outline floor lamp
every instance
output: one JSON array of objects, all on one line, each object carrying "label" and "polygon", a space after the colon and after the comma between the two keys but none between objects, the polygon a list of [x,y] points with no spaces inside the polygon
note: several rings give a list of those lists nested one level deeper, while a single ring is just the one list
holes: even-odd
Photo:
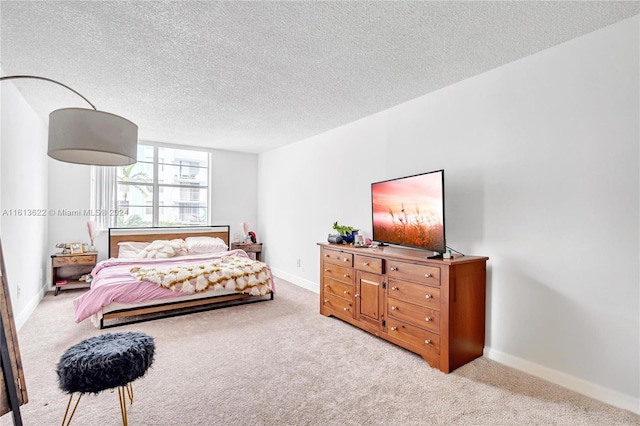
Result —
[{"label": "floor lamp", "polygon": [[[41,80],[57,84],[75,93],[88,103],[94,109],[72,108],[57,109],[49,114],[48,156],[60,161],[79,164],[107,166],[123,166],[137,163],[137,125],[126,119],[117,115],[97,110],[95,106],[74,89],[55,80],[43,77],[27,75],[0,76],[0,81],[15,79],[32,79]],[[0,304],[2,311],[0,315],[0,361],[4,382],[0,384],[7,390],[8,410],[12,411],[14,425],[22,426],[20,410],[21,401],[26,402],[26,386],[23,381],[17,381],[14,372],[21,363],[8,285],[2,252],[2,246],[0,241],[0,293],[2,297]],[[16,388],[20,388],[20,396]]]}]

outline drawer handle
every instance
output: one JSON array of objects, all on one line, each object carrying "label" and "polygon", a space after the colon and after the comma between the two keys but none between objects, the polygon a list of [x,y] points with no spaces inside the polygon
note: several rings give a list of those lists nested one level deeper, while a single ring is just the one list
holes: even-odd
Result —
[{"label": "drawer handle", "polygon": [[398,287],[394,286],[392,286],[391,289],[393,291],[397,291],[398,289]]},{"label": "drawer handle", "polygon": [[324,287],[327,288],[329,287],[329,284],[324,284]]},{"label": "drawer handle", "polygon": [[347,262],[348,260],[349,262],[349,258],[345,258],[347,257],[343,258],[343,261]]},{"label": "drawer handle", "polygon": [[392,310],[396,310],[399,309],[395,306],[392,306],[391,308]]},{"label": "drawer handle", "polygon": [[348,278],[349,276],[349,274],[344,274],[343,277]]},{"label": "drawer handle", "polygon": [[431,317],[427,317],[426,316],[425,321],[430,322],[432,321],[432,318]]},{"label": "drawer handle", "polygon": [[370,265],[369,262],[364,262],[364,266],[369,266]]},{"label": "drawer handle", "polygon": [[350,308],[346,307],[342,309],[345,311],[349,311],[349,309]]},{"label": "drawer handle", "polygon": [[425,339],[425,344],[429,345],[431,342],[430,338],[429,340],[428,338],[426,341]]},{"label": "drawer handle", "polygon": [[357,292],[354,296],[354,297],[359,298],[360,296],[359,292],[358,294]]},{"label": "drawer handle", "polygon": [[433,276],[429,273],[426,273],[425,276],[427,278],[429,278]]},{"label": "drawer handle", "polygon": [[392,265],[391,270],[392,271],[398,271],[398,268],[397,267],[393,267]]},{"label": "drawer handle", "polygon": [[343,293],[346,295],[349,294],[349,291],[345,290]]},{"label": "drawer handle", "polygon": [[324,272],[330,272],[330,269],[326,268],[325,267]]},{"label": "drawer handle", "polygon": [[323,255],[326,257],[330,257],[330,255],[328,254]]},{"label": "drawer handle", "polygon": [[396,331],[397,329],[397,327],[391,327],[391,331]]},{"label": "drawer handle", "polygon": [[329,303],[329,299],[324,299],[324,303]]},{"label": "drawer handle", "polygon": [[432,295],[428,294],[426,294],[425,297],[427,299],[431,299],[432,297]]}]

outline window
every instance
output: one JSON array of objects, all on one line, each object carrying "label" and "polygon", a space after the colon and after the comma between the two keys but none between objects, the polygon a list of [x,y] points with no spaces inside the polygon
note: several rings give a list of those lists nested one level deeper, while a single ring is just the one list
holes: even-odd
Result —
[{"label": "window", "polygon": [[168,147],[146,143],[138,143],[138,163],[117,168],[116,185],[116,205],[118,209],[115,226],[124,227],[176,226],[206,225],[208,221],[209,179],[210,154],[206,151]]}]

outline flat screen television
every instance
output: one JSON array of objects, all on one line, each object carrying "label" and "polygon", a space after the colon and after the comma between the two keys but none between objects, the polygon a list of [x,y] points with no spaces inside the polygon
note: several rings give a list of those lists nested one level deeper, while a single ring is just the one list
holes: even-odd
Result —
[{"label": "flat screen television", "polygon": [[441,253],[446,252],[445,233],[444,202],[444,169],[430,172],[373,183],[371,187],[373,240],[379,243],[397,245],[423,249]]}]

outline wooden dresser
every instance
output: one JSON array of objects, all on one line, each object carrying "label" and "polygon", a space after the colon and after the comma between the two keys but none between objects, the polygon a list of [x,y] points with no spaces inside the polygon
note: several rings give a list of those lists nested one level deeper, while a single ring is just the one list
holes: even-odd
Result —
[{"label": "wooden dresser", "polygon": [[486,257],[466,256],[445,260],[427,259],[431,252],[394,247],[366,248],[357,248],[353,246],[318,243],[321,249],[320,304],[320,313],[326,316],[333,316],[420,355],[433,367],[447,373],[483,355],[485,328]]}]

